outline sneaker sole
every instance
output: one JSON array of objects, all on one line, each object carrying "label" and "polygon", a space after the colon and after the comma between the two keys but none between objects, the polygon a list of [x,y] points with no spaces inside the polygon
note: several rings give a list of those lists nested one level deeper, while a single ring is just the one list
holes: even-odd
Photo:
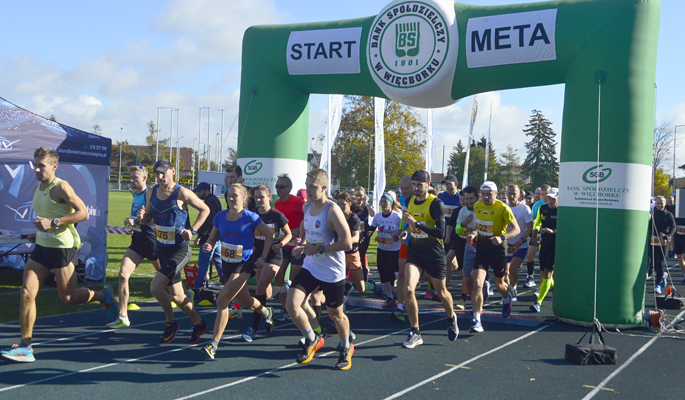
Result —
[{"label": "sneaker sole", "polygon": [[423,343],[423,342],[422,338],[410,345],[406,345],[408,344],[403,343],[402,347],[412,349],[419,345],[422,345]]},{"label": "sneaker sole", "polygon": [[245,342],[251,343],[254,339],[248,335],[244,334],[243,333],[242,337]]},{"label": "sneaker sole", "polygon": [[201,351],[202,354],[206,357],[213,360],[215,359],[215,356],[209,352],[209,351],[204,348],[202,348]]},{"label": "sneaker sole", "polygon": [[468,331],[471,333],[480,333],[484,332],[484,330],[481,326],[481,328],[472,328]]},{"label": "sneaker sole", "polygon": [[313,358],[317,351],[321,349],[324,343],[324,339],[319,337],[318,342],[314,348],[310,353],[306,359],[301,361],[297,360],[298,364],[306,364],[310,362]]},{"label": "sneaker sole", "polygon": [[120,323],[114,324],[109,323],[111,324],[104,325],[107,327],[113,329],[118,329],[125,328],[130,326],[130,322],[129,324]]},{"label": "sneaker sole", "polygon": [[2,354],[2,357],[7,360],[14,362],[21,363],[27,363],[34,362],[35,360],[34,356],[29,357],[23,356],[14,356],[6,354]]},{"label": "sneaker sole", "polygon": [[354,352],[354,345],[352,344],[350,344],[350,350],[347,361],[348,361],[347,365],[342,367],[338,367],[338,365],[336,365],[336,369],[339,370],[349,370],[351,367],[352,363],[351,359]]}]

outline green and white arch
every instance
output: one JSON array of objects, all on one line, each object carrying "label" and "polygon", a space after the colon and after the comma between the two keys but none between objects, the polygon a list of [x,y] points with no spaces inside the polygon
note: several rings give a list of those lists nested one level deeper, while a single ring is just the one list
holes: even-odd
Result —
[{"label": "green and white arch", "polygon": [[[240,106],[239,164],[243,167],[246,184],[267,183],[273,188],[277,174],[289,172],[296,188],[304,187],[308,144],[308,104],[310,93],[350,94],[383,97],[417,107],[432,108],[447,106],[464,97],[481,92],[565,83],[565,91],[560,164],[560,193],[554,313],[564,320],[581,324],[593,321],[595,246],[595,202],[593,196],[596,180],[600,180],[597,307],[599,320],[608,325],[633,325],[641,323],[645,290],[645,250],[652,153],[655,68],[660,10],[659,0],[604,0],[562,1],[489,7],[472,6],[444,0],[396,1],[383,8],[378,15],[359,19],[291,25],[253,26],[244,33]],[[598,80],[601,80],[601,126],[600,167],[597,171]]]}]

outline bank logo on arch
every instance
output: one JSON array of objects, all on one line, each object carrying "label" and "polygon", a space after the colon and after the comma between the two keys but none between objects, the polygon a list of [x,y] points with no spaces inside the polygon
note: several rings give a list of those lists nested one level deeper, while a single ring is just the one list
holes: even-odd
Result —
[{"label": "bank logo on arch", "polygon": [[458,33],[453,1],[434,0],[418,1],[395,0],[384,8],[374,20],[370,30],[367,46],[367,60],[369,69],[374,80],[380,88],[390,99],[414,106],[429,107],[445,106],[454,103],[451,97],[451,91],[458,50]]}]

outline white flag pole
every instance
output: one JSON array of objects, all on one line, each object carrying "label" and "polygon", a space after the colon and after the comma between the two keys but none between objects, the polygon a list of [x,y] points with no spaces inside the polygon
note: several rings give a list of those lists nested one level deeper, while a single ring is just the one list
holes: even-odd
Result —
[{"label": "white flag pole", "polygon": [[489,150],[490,136],[491,127],[492,109],[492,103],[491,101],[490,108],[490,117],[489,121],[488,134],[486,142],[485,155],[485,164],[484,181],[487,181],[488,173]]},{"label": "white flag pole", "polygon": [[374,187],[373,192],[374,196],[373,203],[375,207],[375,210],[379,210],[379,202],[381,197],[385,190],[386,181],[385,170],[384,130],[384,121],[385,99],[381,98],[374,98],[375,130],[375,160],[374,183]]},{"label": "white flag pole", "polygon": [[427,121],[426,125],[427,139],[426,164],[425,170],[430,173],[432,168],[434,139],[433,134],[433,114],[432,109],[427,109]]},{"label": "white flag pole", "polygon": [[334,143],[340,126],[342,114],[343,95],[338,95],[330,94],[329,96],[328,119],[326,127],[326,131],[325,142],[320,163],[320,168],[326,170],[329,178],[329,184],[327,187],[327,195],[330,195],[330,188],[332,183],[331,166],[331,151]]},{"label": "white flag pole", "polygon": [[469,133],[469,137],[466,148],[467,148],[465,160],[464,175],[463,173],[462,187],[468,186],[468,171],[471,145],[473,133],[473,128],[475,123],[477,112],[478,105],[477,104],[477,95],[474,95],[473,103],[472,108],[471,121]]}]

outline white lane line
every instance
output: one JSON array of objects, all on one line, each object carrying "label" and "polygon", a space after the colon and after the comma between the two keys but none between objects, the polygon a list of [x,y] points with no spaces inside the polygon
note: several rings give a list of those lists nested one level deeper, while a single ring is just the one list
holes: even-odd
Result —
[{"label": "white lane line", "polygon": [[[589,393],[581,400],[588,400],[594,397],[597,393],[601,391],[603,387],[628,366],[639,356],[645,352],[658,338],[660,338],[664,331],[662,329],[656,336],[651,339],[636,352],[622,365],[606,378]],[[678,320],[685,313],[685,309],[673,320]]]},{"label": "white lane line", "polygon": [[[142,357],[98,366],[86,369],[63,374],[39,380],[0,389],[0,392],[2,392],[27,386],[54,380],[55,379],[76,375],[81,373],[85,373],[118,365],[139,361],[188,349],[208,343],[209,342],[205,342],[178,348],[168,351],[152,354]],[[228,340],[240,337],[242,337],[242,334],[238,334],[227,338],[222,337],[222,340]],[[285,327],[295,324],[291,322],[280,327]],[[353,309],[352,311],[356,311],[359,309]]]},{"label": "white lane line", "polygon": [[[184,400],[200,396],[233,386],[247,382],[273,373],[282,370],[295,366],[300,364],[295,362],[252,376],[244,378],[240,380],[216,387],[200,392],[176,399],[179,400]],[[355,345],[355,347],[360,346],[398,334],[409,331],[412,328],[407,328],[397,331],[362,342]],[[421,325],[423,326],[446,320],[448,318],[444,317]],[[317,356],[314,358],[323,358],[335,353],[337,351],[333,351]]]},{"label": "white lane line", "polygon": [[424,380],[410,387],[385,398],[385,400],[394,399],[399,397],[415,389],[433,381],[477,360],[488,355],[496,352],[531,336],[547,328],[552,325],[545,325],[520,337],[472,358],[441,373]]}]

